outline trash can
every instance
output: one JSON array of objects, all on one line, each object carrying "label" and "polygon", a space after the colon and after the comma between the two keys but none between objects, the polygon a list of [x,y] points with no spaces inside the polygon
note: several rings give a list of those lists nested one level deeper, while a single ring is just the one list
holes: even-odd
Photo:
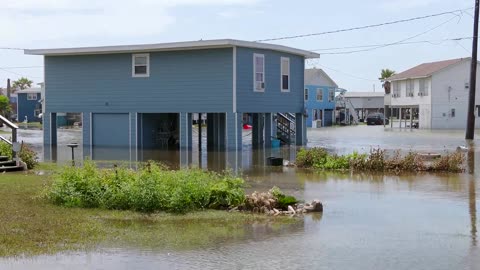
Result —
[{"label": "trash can", "polygon": [[283,166],[283,158],[272,157],[268,157],[267,160],[267,165],[270,166]]}]

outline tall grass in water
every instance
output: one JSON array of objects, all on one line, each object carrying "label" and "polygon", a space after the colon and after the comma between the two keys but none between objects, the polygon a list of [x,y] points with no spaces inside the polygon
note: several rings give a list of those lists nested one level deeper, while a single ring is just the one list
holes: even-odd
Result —
[{"label": "tall grass in water", "polygon": [[128,210],[144,212],[165,211],[177,213],[184,213],[196,210],[211,208],[215,209],[233,207],[243,203],[245,196],[243,187],[244,183],[242,179],[227,175],[222,175],[197,169],[188,169],[176,171],[168,170],[150,161],[137,172],[126,168],[99,169],[93,161],[86,161],[83,167],[65,167],[55,176],[55,180],[51,186],[47,187],[46,197],[55,204],[71,207],[98,208]]},{"label": "tall grass in water", "polygon": [[313,168],[323,170],[349,170],[367,172],[393,172],[397,173],[404,172],[432,171],[443,172],[463,172],[465,159],[464,155],[459,152],[448,153],[433,161],[429,162],[425,161],[421,155],[412,151],[402,156],[399,151],[395,151],[393,155],[387,155],[385,150],[379,149],[372,149],[369,154],[360,154],[356,152],[346,155],[329,154],[325,149],[317,148],[306,149],[302,148],[297,153],[296,163],[298,167],[309,168]]}]

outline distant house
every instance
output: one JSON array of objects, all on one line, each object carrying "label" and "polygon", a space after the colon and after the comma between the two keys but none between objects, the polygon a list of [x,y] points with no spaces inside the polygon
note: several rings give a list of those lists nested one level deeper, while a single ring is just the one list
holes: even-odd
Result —
[{"label": "distant house", "polygon": [[384,112],[384,92],[345,92],[345,98],[349,100],[354,108],[357,115],[360,119],[364,119],[368,114],[375,112]]},{"label": "distant house", "polygon": [[[180,161],[189,161],[187,151],[192,148],[192,117],[194,113],[206,114],[207,150],[231,150],[230,153],[241,153],[242,143],[242,118],[244,113],[252,114],[252,146],[270,147],[272,138],[288,138],[283,142],[300,145],[306,144],[306,134],[303,99],[305,58],[319,58],[317,53],[280,45],[227,39],[154,44],[79,48],[25,50],[25,54],[44,55],[45,77],[44,144],[45,160],[55,156],[57,141],[57,113],[81,113],[82,129],[83,155],[93,159],[145,160],[153,150],[180,149]],[[294,119],[275,117],[278,113],[290,113]]]},{"label": "distant house", "polygon": [[17,120],[20,122],[40,122],[41,120],[40,115],[42,111],[41,101],[42,97],[41,92],[41,88],[30,88],[18,91],[17,92]]},{"label": "distant house", "polygon": [[[404,123],[409,123],[410,116],[415,124],[420,128],[435,129],[463,129],[466,127],[467,109],[467,102],[470,90],[469,83],[471,58],[455,59],[421,64],[391,77],[387,80],[391,82],[391,93],[386,95],[384,104],[392,110],[397,109],[399,113],[394,116],[400,119],[405,119]],[[475,113],[476,117],[480,117],[479,107],[480,101],[480,96],[478,92],[479,86],[477,84],[476,109]],[[480,122],[477,118],[476,124],[476,128],[480,128]],[[477,81],[480,81],[480,77],[477,72]]]},{"label": "distant house", "polygon": [[338,85],[321,69],[314,68],[305,70],[305,87],[304,92],[305,108],[308,115],[307,120],[307,127],[318,127],[331,126],[333,122],[335,106],[335,92],[338,88]]}]

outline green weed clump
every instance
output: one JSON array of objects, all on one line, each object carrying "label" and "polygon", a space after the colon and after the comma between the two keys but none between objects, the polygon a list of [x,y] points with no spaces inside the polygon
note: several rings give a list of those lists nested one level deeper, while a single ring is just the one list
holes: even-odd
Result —
[{"label": "green weed clump", "polygon": [[269,192],[272,194],[276,201],[276,206],[284,210],[286,210],[287,209],[289,205],[294,205],[299,202],[298,201],[295,197],[288,195],[284,194],[278,187],[274,186]]},{"label": "green weed clump", "polygon": [[433,162],[426,162],[422,156],[417,153],[412,151],[405,155],[401,155],[399,151],[395,151],[394,155],[388,156],[385,150],[379,149],[372,149],[369,154],[360,154],[356,152],[346,155],[329,154],[326,150],[319,148],[314,148],[310,149],[300,149],[297,155],[296,163],[298,167],[311,168],[322,170],[348,170],[368,172],[393,172],[397,173],[404,172],[432,171],[445,172],[460,172],[465,171],[463,167],[465,159],[464,155],[460,152],[448,153]]},{"label": "green weed clump", "polygon": [[245,198],[242,179],[227,175],[222,175],[197,169],[188,169],[176,171],[169,170],[151,162],[139,170],[135,171],[122,167],[111,169],[99,169],[93,161],[86,161],[83,167],[66,167],[56,176],[53,184],[46,189],[46,197],[55,204],[71,207],[96,208],[127,210],[132,210],[142,212],[164,211],[176,213],[183,213],[205,209],[218,209],[234,207],[243,203]]}]

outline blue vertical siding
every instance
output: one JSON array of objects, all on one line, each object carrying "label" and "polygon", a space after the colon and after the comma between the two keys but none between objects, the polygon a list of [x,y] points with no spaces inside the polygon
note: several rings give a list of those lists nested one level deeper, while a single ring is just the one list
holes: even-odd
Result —
[{"label": "blue vertical siding", "polygon": [[[242,112],[254,112],[258,113],[271,112],[303,112],[304,64],[304,57],[275,51],[244,48],[237,48],[236,60],[237,64],[237,111]],[[263,54],[265,61],[265,92],[254,92],[253,69],[253,54]],[[280,66],[281,57],[288,57],[290,60],[290,92],[281,92],[281,71]]]},{"label": "blue vertical siding", "polygon": [[17,118],[18,121],[21,122],[25,120],[25,116],[26,118],[27,116],[28,122],[38,122],[42,119],[35,117],[35,109],[40,108],[41,108],[41,103],[38,101],[41,100],[41,93],[37,93],[37,99],[35,100],[28,100],[27,96],[29,95],[26,93],[18,93],[17,106],[18,113]]},{"label": "blue vertical siding", "polygon": [[45,56],[46,109],[51,112],[80,112],[85,111],[102,113],[137,112],[223,112],[231,110],[233,97],[232,93],[233,63],[232,48],[219,49],[161,52],[150,52],[150,77],[144,78],[132,78],[132,53],[92,55],[68,56]]},{"label": "blue vertical siding", "polygon": [[[328,110],[328,112],[324,112],[323,119],[324,119],[323,126],[331,125],[332,121],[331,120],[331,111],[335,109],[335,101],[329,101],[328,99],[330,90],[335,90],[335,88],[327,86],[305,85],[304,89],[308,90],[308,100],[305,100],[305,107],[308,114],[308,118],[306,119],[306,123],[308,127],[312,127],[313,113],[313,109],[322,110]],[[323,101],[317,101],[316,96],[317,89],[321,89],[323,93]]]}]

